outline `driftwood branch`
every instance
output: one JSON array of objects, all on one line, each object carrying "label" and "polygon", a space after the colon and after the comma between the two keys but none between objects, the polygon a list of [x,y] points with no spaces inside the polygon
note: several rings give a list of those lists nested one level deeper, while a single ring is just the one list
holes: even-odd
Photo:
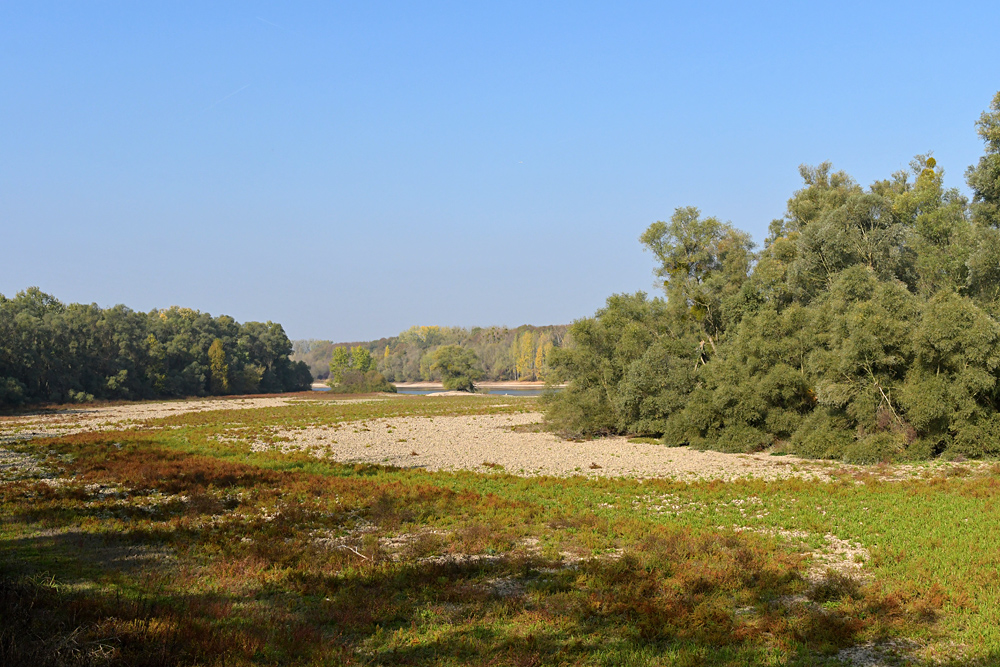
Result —
[{"label": "driftwood branch", "polygon": [[370,558],[361,553],[352,547],[345,545],[337,545],[336,548],[345,549],[349,550],[356,555],[366,560],[370,560]]}]

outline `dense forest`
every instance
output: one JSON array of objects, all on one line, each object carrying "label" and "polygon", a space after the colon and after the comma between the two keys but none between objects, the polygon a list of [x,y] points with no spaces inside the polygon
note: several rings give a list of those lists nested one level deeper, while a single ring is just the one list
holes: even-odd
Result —
[{"label": "dense forest", "polygon": [[909,168],[864,188],[829,164],[799,168],[805,184],[789,199],[784,217],[773,221],[763,248],[756,252],[749,235],[694,208],[677,208],[669,222],[654,222],[639,239],[657,260],[656,274],[662,279],[666,298],[637,294],[612,296],[595,316],[577,321],[569,328],[570,343],[550,355],[551,378],[568,382],[568,389],[547,398],[547,418],[561,430],[573,434],[632,433],[663,437],[664,443],[742,452],[765,449],[857,462],[938,456],[967,457],[1000,454],[1000,100],[1000,92],[976,125],[986,145],[985,155],[965,173],[973,199],[943,185],[943,170],[929,154],[916,157]]},{"label": "dense forest", "polygon": [[338,347],[352,349],[360,347],[368,351],[374,360],[376,369],[390,382],[434,381],[442,379],[440,369],[434,367],[435,353],[439,348],[451,345],[457,345],[473,353],[482,372],[482,379],[490,381],[523,380],[545,380],[549,366],[548,360],[553,350],[561,345],[568,327],[564,325],[538,327],[524,325],[513,329],[505,327],[471,328],[424,326],[414,326],[394,337],[365,342],[341,343],[313,340],[295,341],[293,359],[305,362],[315,377],[325,379],[330,375],[329,367],[334,350]]},{"label": "dense forest", "polygon": [[239,323],[229,316],[214,317],[194,310],[176,307],[141,314],[121,305],[109,308],[80,304],[65,304],[33,287],[9,299],[0,294],[0,406],[33,403],[257,393],[274,393],[309,389],[311,378],[307,365],[289,361],[292,345],[280,324],[255,322]]}]

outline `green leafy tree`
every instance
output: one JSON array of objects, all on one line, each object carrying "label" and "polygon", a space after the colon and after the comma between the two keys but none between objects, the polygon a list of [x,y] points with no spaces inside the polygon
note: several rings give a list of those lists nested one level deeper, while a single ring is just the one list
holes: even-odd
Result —
[{"label": "green leafy tree", "polygon": [[997,373],[1000,368],[1000,324],[969,299],[951,292],[941,292],[924,304],[919,325],[912,331],[911,342],[914,356],[899,391],[899,403],[920,439],[916,453],[921,458],[935,455],[947,450],[967,456],[997,455],[1000,451],[1000,423],[997,412],[1000,390]]},{"label": "green leafy tree", "polygon": [[360,346],[356,346],[351,349],[351,367],[360,372],[365,373],[372,369],[373,365],[373,359],[369,350]]},{"label": "green leafy tree", "polygon": [[986,151],[975,166],[970,166],[966,174],[967,181],[974,194],[972,208],[977,223],[985,227],[1000,228],[1000,91],[992,99],[989,111],[983,113],[977,123],[977,132],[986,144]]},{"label": "green leafy tree", "polygon": [[239,323],[227,316],[216,317],[189,309],[175,307],[141,314],[121,305],[103,309],[94,304],[65,304],[33,287],[9,299],[0,296],[0,403],[56,401],[61,402],[100,399],[133,399],[263,390],[278,392],[308,388],[311,378],[307,368],[289,361],[291,345],[280,325],[272,323]]},{"label": "green leafy tree", "polygon": [[520,380],[533,380],[535,377],[534,370],[535,352],[534,348],[535,342],[533,332],[528,330],[520,334],[515,340],[513,347],[513,351],[515,362],[516,378]]},{"label": "green leafy tree", "polygon": [[555,428],[573,434],[636,433],[660,435],[667,445],[691,445],[729,451],[752,451],[772,446],[801,454],[860,463],[941,455],[988,456],[1000,454],[1000,264],[1000,94],[977,124],[987,153],[967,174],[974,201],[943,185],[943,172],[931,155],[917,155],[908,171],[899,171],[865,189],[827,163],[799,170],[806,184],[790,198],[785,216],[774,222],[763,250],[755,256],[742,234],[692,208],[677,209],[669,223],[655,222],[640,239],[658,259],[657,274],[664,279],[666,302],[638,295],[614,295],[596,315],[573,323],[564,346],[554,350],[549,361],[554,377],[569,383],[565,392],[545,398],[547,419]]},{"label": "green leafy tree", "polygon": [[770,234],[765,243],[769,245],[779,238],[800,232],[827,213],[844,205],[850,196],[862,193],[862,188],[844,171],[834,171],[831,162],[824,162],[817,166],[800,165],[799,172],[805,186],[794,193],[787,203],[786,215],[782,218],[772,221],[770,228]]},{"label": "green leafy tree", "polygon": [[691,391],[701,352],[697,335],[677,324],[663,299],[649,299],[643,292],[630,295],[613,295],[594,317],[577,320],[570,328],[568,344],[553,350],[549,359],[551,382],[569,382],[564,390],[544,397],[549,421],[558,430],[568,435],[620,433],[632,431],[663,433],[667,415],[684,406]]},{"label": "green leafy tree", "polygon": [[226,359],[226,353],[221,339],[216,338],[209,348],[208,353],[210,364],[210,381],[211,393],[219,395],[229,393],[229,369]]},{"label": "green leafy tree", "polygon": [[434,352],[431,369],[440,373],[445,390],[466,391],[475,391],[474,382],[482,378],[482,372],[479,366],[479,361],[474,352],[458,345],[446,345],[439,348]]},{"label": "green leafy tree", "polygon": [[972,218],[975,224],[975,236],[968,262],[968,294],[982,307],[986,309],[995,317],[1000,316],[1000,91],[991,101],[990,110],[983,113],[977,124],[978,133],[986,145],[986,151],[975,166],[970,166],[966,173],[967,182],[973,192],[973,200],[971,206]]},{"label": "green leafy tree", "polygon": [[350,353],[346,347],[341,346],[334,348],[329,366],[330,376],[332,384],[338,384],[342,381],[343,373],[351,367],[352,359]]},{"label": "green leafy tree", "polygon": [[807,226],[798,239],[798,253],[789,270],[791,280],[805,301],[830,288],[840,272],[849,267],[861,264],[868,267],[882,279],[899,279],[909,284],[916,283],[913,268],[915,257],[913,250],[905,243],[909,226],[895,213],[890,199],[873,193],[851,194],[843,205],[827,212]]},{"label": "green leafy tree", "polygon": [[968,200],[954,188],[946,189],[943,185],[944,172],[931,155],[919,155],[911,163],[911,171],[915,178],[912,185],[904,171],[897,175],[895,186],[883,188],[898,216],[913,228],[908,241],[915,256],[915,266],[918,290],[924,297],[943,290],[958,291],[966,289],[969,283],[969,259],[976,246],[975,231],[968,216]]},{"label": "green leafy tree", "polygon": [[725,325],[723,313],[724,301],[736,295],[747,276],[753,257],[753,243],[749,235],[713,217],[702,218],[697,207],[677,208],[669,223],[659,221],[652,224],[639,239],[659,262],[654,272],[662,279],[672,317],[681,322],[688,322],[703,334],[704,339],[713,346]]}]

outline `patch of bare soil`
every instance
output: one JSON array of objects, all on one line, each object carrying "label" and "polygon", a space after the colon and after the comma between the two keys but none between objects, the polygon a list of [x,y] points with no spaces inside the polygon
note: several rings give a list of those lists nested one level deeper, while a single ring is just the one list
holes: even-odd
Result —
[{"label": "patch of bare soil", "polygon": [[548,432],[533,432],[528,426],[542,421],[539,413],[514,414],[424,418],[420,417],[390,418],[284,431],[274,444],[260,442],[251,444],[258,451],[276,447],[284,451],[307,451],[318,457],[328,457],[345,463],[370,463],[431,470],[467,470],[532,475],[611,477],[670,477],[682,480],[705,479],[729,480],[747,477],[770,479],[797,477],[827,480],[828,465],[787,456],[773,457],[764,454],[738,455],[632,442],[621,436],[581,442],[565,441]]},{"label": "patch of bare soil", "polygon": [[188,413],[221,410],[242,410],[284,406],[303,399],[276,397],[235,397],[229,399],[187,400],[133,403],[121,405],[94,407],[85,407],[47,412],[31,413],[5,418],[0,424],[0,444],[29,440],[34,438],[58,436],[90,431],[119,429],[141,421]]}]

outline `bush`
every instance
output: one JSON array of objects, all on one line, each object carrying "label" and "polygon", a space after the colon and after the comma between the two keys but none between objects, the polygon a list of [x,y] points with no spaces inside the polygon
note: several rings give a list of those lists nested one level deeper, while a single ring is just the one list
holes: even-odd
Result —
[{"label": "bush", "polygon": [[328,383],[332,392],[339,393],[366,393],[379,392],[396,393],[396,388],[388,382],[382,374],[374,370],[370,370],[364,373],[355,369],[348,369],[341,372],[341,382],[337,384],[332,382]]},{"label": "bush", "polygon": [[562,391],[544,394],[541,399],[546,411],[546,422],[551,429],[566,437],[575,438],[597,434],[610,434],[616,432],[614,412],[600,390],[594,387],[582,389],[571,385]]},{"label": "bush", "polygon": [[843,459],[845,463],[860,464],[873,464],[893,461],[901,457],[906,448],[906,438],[904,434],[886,431],[865,436],[844,448]]},{"label": "bush", "polygon": [[960,455],[970,458],[978,458],[1000,454],[1000,415],[993,414],[990,418],[981,420],[975,423],[967,424],[960,427],[953,441],[946,451],[947,454]]},{"label": "bush", "polygon": [[730,453],[748,453],[764,450],[774,442],[774,436],[753,427],[745,425],[734,425],[722,429],[714,440],[712,448],[718,451]]},{"label": "bush", "polygon": [[952,438],[946,435],[937,435],[919,438],[908,447],[906,453],[907,458],[913,460],[924,460],[934,458],[940,455],[951,446]]},{"label": "bush", "polygon": [[692,443],[688,433],[689,431],[683,413],[679,412],[674,414],[665,421],[661,443],[667,446],[684,446]]},{"label": "bush", "polygon": [[300,360],[292,364],[288,380],[285,384],[289,390],[308,391],[312,388],[313,377],[308,365]]},{"label": "bush", "polygon": [[824,408],[817,408],[813,413],[804,419],[789,441],[789,451],[797,455],[812,458],[838,459],[842,457],[846,448],[854,442],[855,438],[846,419]]},{"label": "bush", "polygon": [[68,395],[71,402],[80,403],[86,403],[93,402],[95,399],[94,395],[83,391],[78,391],[70,389]]}]

